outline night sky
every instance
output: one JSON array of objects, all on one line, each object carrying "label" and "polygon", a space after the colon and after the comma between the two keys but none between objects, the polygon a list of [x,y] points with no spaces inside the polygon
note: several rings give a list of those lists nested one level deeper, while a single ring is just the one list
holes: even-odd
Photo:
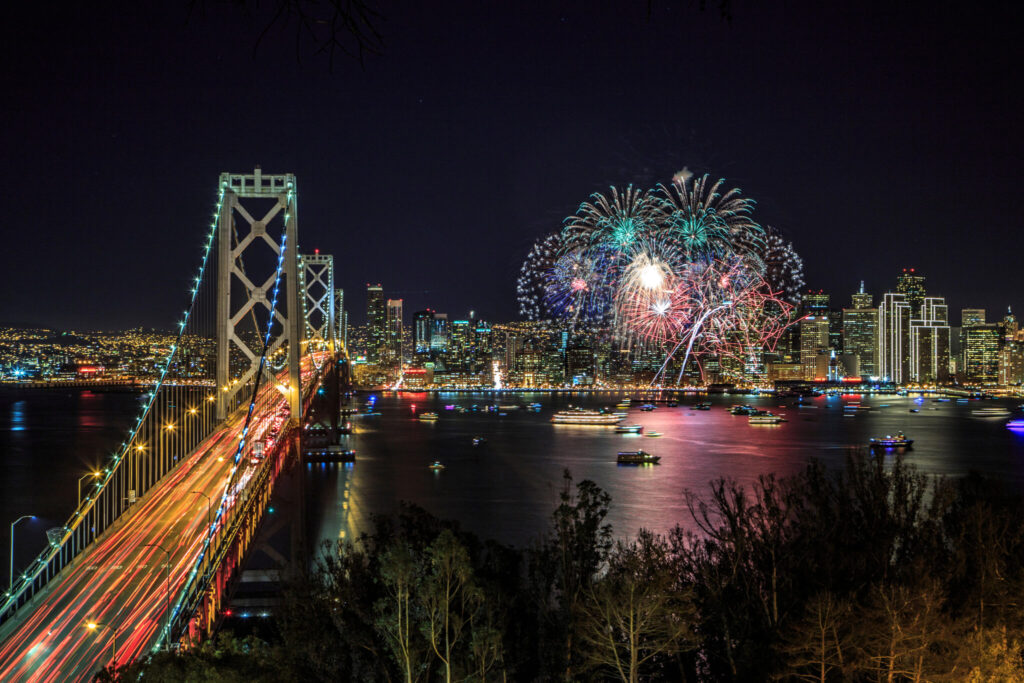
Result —
[{"label": "night sky", "polygon": [[380,281],[389,296],[405,298],[406,315],[426,305],[460,318],[471,308],[490,321],[516,318],[515,277],[533,240],[556,229],[588,194],[614,184],[665,182],[682,167],[723,177],[758,201],[757,220],[783,229],[804,258],[807,284],[833,293],[833,305],[846,305],[861,278],[875,295],[893,286],[899,270],[912,266],[927,277],[927,290],[947,296],[955,325],[962,306],[987,306],[990,318],[1020,303],[1021,220],[1018,213],[1024,156],[1019,3],[939,3],[918,12],[915,3],[730,3],[731,20],[723,19],[716,4],[648,2],[412,2],[377,4],[383,52],[360,61],[339,57],[332,66],[289,26],[276,26],[256,45],[274,2],[251,12],[235,3],[171,1],[160,3],[76,3],[19,3],[1,22],[3,91],[0,126],[4,285],[0,323],[109,330],[138,324],[169,328],[182,308],[214,201],[218,174],[225,171],[298,174],[300,248],[334,253],[354,323],[365,318],[364,284]]}]

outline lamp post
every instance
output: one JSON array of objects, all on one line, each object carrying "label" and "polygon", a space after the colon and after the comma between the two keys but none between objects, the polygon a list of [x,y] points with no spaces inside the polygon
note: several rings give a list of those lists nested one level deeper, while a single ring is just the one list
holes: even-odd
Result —
[{"label": "lamp post", "polygon": [[169,648],[169,630],[170,608],[170,591],[169,574],[171,557],[169,551],[164,548],[160,544],[152,543],[142,545],[145,547],[154,547],[164,552],[167,556],[165,567],[166,585],[166,602],[165,625],[165,649]]},{"label": "lamp post", "polygon": [[14,529],[16,524],[26,519],[35,519],[35,515],[24,515],[15,520],[10,526],[10,561],[9,584],[8,595],[12,594],[13,590],[13,576],[14,554]]},{"label": "lamp post", "polygon": [[91,621],[86,624],[87,629],[94,631],[101,627],[110,630],[112,634],[112,662],[116,665],[116,640],[117,632],[116,628],[111,625],[106,623],[92,622]]},{"label": "lamp post", "polygon": [[89,477],[99,477],[101,474],[101,472],[97,471],[96,472],[88,473],[79,478],[78,483],[78,505],[81,505],[81,482]]}]

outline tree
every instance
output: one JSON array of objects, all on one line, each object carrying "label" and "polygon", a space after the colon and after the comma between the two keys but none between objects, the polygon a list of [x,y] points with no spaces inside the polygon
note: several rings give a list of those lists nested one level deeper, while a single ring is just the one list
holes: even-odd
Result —
[{"label": "tree", "polygon": [[785,633],[780,649],[786,661],[786,669],[781,678],[823,683],[841,674],[849,660],[849,638],[844,623],[850,611],[850,605],[829,592],[823,592],[813,597],[808,603],[803,614]]},{"label": "tree", "polygon": [[454,672],[454,659],[467,626],[476,615],[483,601],[483,594],[474,581],[473,570],[467,550],[459,541],[451,530],[445,528],[427,550],[430,566],[430,571],[420,588],[421,598],[426,614],[423,630],[435,655],[442,663],[446,683],[452,683]]},{"label": "tree", "polygon": [[930,581],[923,581],[920,586],[911,587],[903,585],[877,585],[873,587],[867,606],[854,613],[856,634],[860,642],[859,648],[866,668],[887,683],[908,679],[917,683],[927,679],[929,650],[941,638],[946,625],[940,614],[942,594],[940,585]]},{"label": "tree", "polygon": [[638,683],[642,666],[658,656],[672,655],[693,646],[695,638],[692,628],[695,612],[689,593],[677,589],[675,578],[669,570],[667,541],[643,529],[635,541],[628,543],[618,542],[608,557],[608,572],[588,590],[579,610],[579,633],[592,665],[613,670],[623,682]]},{"label": "tree", "polygon": [[604,523],[611,501],[611,496],[590,480],[580,481],[573,492],[571,473],[566,469],[563,474],[564,485],[560,497],[560,503],[553,516],[553,537],[549,538],[541,552],[548,561],[548,568],[553,570],[552,584],[557,605],[555,631],[560,632],[563,649],[555,657],[560,660],[564,680],[574,680],[574,671],[579,662],[576,646],[573,617],[577,611],[583,595],[590,587],[599,570],[604,563],[612,544],[612,527]]},{"label": "tree", "polygon": [[385,552],[380,561],[380,575],[389,595],[375,603],[376,624],[400,670],[406,683],[413,683],[425,668],[424,651],[417,639],[417,620],[414,615],[417,608],[413,597],[419,582],[419,570],[417,560],[408,544],[399,540]]}]

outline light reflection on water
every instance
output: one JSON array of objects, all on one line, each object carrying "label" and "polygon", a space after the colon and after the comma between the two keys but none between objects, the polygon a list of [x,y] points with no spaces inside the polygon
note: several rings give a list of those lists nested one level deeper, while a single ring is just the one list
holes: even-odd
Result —
[{"label": "light reflection on water", "polygon": [[[869,438],[903,430],[916,442],[906,458],[927,474],[961,476],[974,468],[1024,489],[1024,436],[1005,429],[1006,418],[978,418],[970,411],[1000,405],[1013,409],[1019,401],[945,402],[890,396],[822,397],[805,402],[809,407],[797,408],[794,400],[743,396],[713,397],[711,411],[691,410],[697,399],[684,399],[679,408],[660,407],[649,413],[632,408],[625,422],[664,433],[660,438],[615,434],[611,428],[550,424],[552,412],[570,405],[613,406],[617,398],[531,394],[502,396],[444,394],[437,396],[384,394],[377,403],[381,417],[355,417],[356,433],[349,438],[359,460],[349,469],[310,467],[307,476],[313,538],[351,537],[367,527],[371,513],[396,511],[399,500],[414,502],[441,517],[457,519],[468,529],[509,543],[526,544],[544,532],[558,499],[565,467],[578,479],[591,479],[613,496],[609,519],[618,534],[634,534],[641,526],[663,533],[677,524],[690,525],[683,492],[705,493],[711,480],[724,476],[747,486],[762,474],[790,475],[802,469],[809,458],[819,457],[831,468],[841,466],[850,448],[864,448]],[[784,416],[789,421],[780,425],[749,425],[745,417],[731,415],[726,408],[736,403],[748,403]],[[509,409],[504,416],[487,412],[455,413],[444,405],[525,405],[535,400],[544,404],[540,413]],[[659,466],[618,466],[614,460],[618,451],[639,449],[662,456]],[[860,402],[874,409],[844,418],[842,404]],[[436,423],[413,420],[412,404],[417,412],[434,411],[441,416]],[[439,474],[427,468],[435,459],[447,465]],[[487,444],[474,448],[473,436],[485,436]]]}]

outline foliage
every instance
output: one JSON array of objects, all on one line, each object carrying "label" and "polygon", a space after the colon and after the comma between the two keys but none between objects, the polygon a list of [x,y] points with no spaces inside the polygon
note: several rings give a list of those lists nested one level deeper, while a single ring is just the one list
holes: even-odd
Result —
[{"label": "foliage", "polygon": [[100,675],[99,680],[149,680],[270,681],[600,680],[735,681],[1024,681],[1024,616],[1020,603],[1024,581],[1024,501],[976,475],[957,482],[925,478],[904,462],[852,452],[840,472],[829,472],[817,461],[792,478],[763,477],[748,487],[720,478],[704,496],[688,495],[692,521],[664,538],[642,530],[636,538],[615,541],[606,520],[611,498],[591,481],[574,482],[568,472],[548,535],[526,550],[482,540],[409,504],[395,516],[375,518],[373,532],[326,550],[315,572],[292,585],[277,620],[279,638],[272,644],[226,636],[181,654],[161,654]]}]

